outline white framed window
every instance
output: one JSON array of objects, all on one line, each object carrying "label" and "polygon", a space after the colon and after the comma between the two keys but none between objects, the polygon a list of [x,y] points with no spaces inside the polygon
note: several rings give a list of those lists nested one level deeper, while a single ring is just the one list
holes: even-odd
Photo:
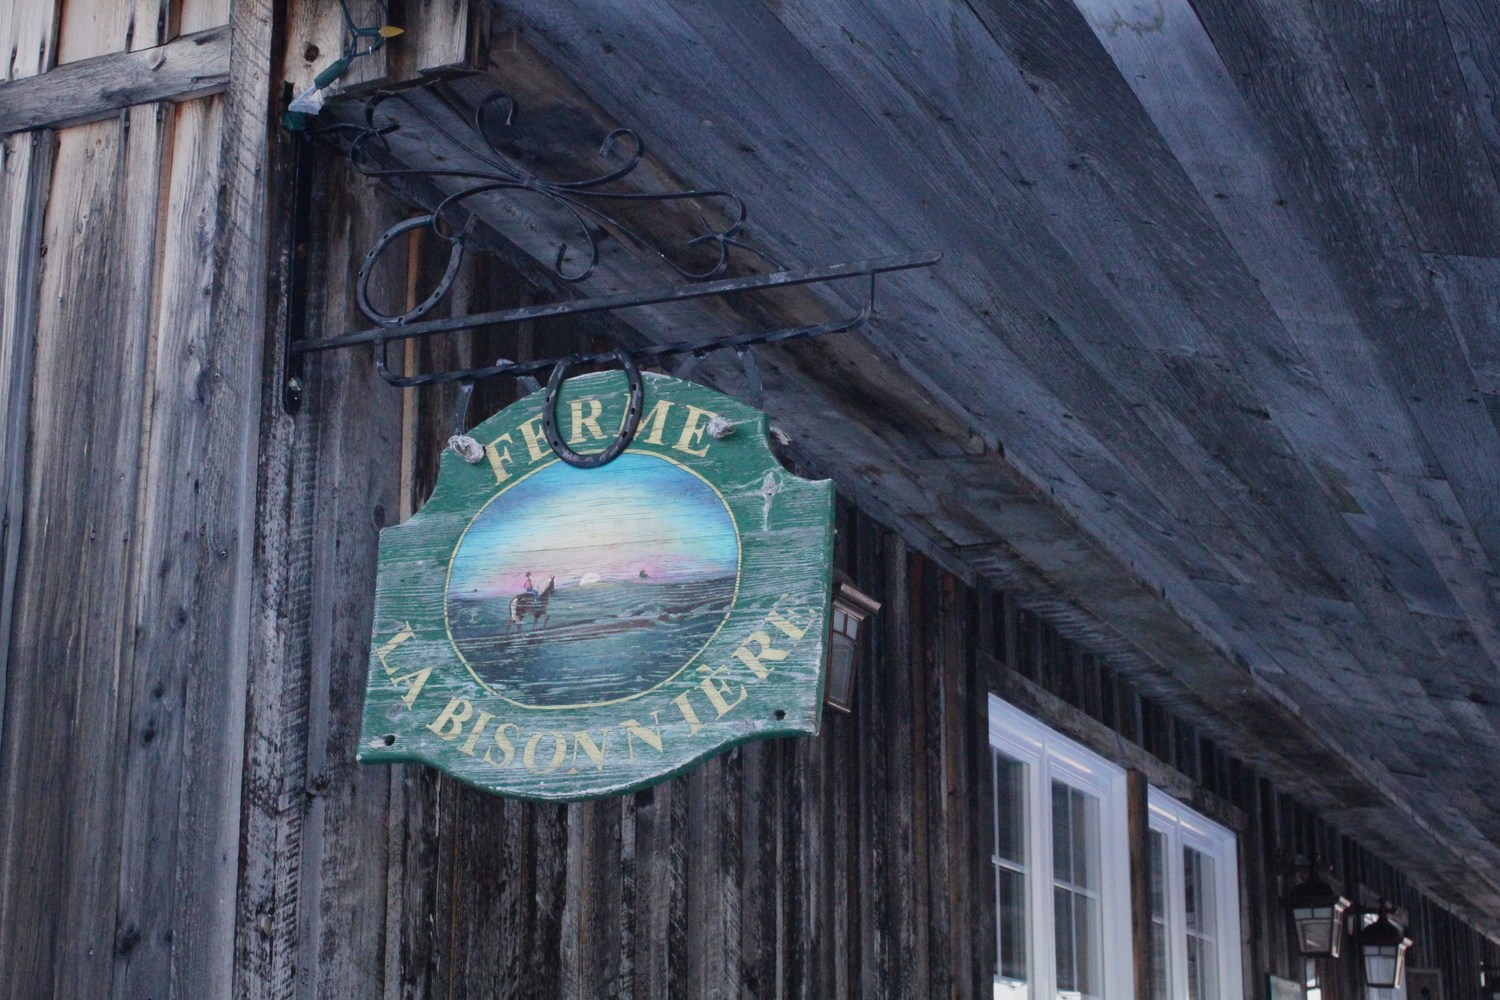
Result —
[{"label": "white framed window", "polygon": [[1243,1000],[1243,983],[1241,965],[1237,840],[1235,834],[1154,787],[1149,790],[1149,873],[1151,921],[1149,944],[1151,1000]]},{"label": "white framed window", "polygon": [[1124,771],[992,695],[989,699],[989,730],[994,778],[994,856],[997,941],[995,1000],[1135,1000],[1131,953],[1131,925],[1126,784]]}]

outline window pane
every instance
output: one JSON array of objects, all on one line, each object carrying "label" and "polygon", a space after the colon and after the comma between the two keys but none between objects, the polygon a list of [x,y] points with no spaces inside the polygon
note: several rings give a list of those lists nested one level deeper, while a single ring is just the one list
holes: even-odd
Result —
[{"label": "window pane", "polygon": [[1026,765],[998,752],[993,753],[995,792],[995,833],[997,956],[998,973],[995,990],[997,1000],[1028,997],[1028,909],[1026,875],[1027,848],[1026,839]]},{"label": "window pane", "polygon": [[1148,874],[1151,922],[1148,933],[1149,959],[1150,965],[1148,979],[1150,994],[1148,1000],[1169,1000],[1169,970],[1167,950],[1167,893],[1166,889],[1167,841],[1166,835],[1156,830],[1149,830]]},{"label": "window pane", "polygon": [[994,759],[996,818],[996,855],[1017,865],[1025,865],[1027,860],[1025,839],[1026,809],[1025,765],[996,751]]},{"label": "window pane", "polygon": [[1026,929],[1027,903],[1026,898],[1025,875],[1001,868],[997,872],[997,921],[999,936],[999,974],[1002,979],[1014,982],[1027,981]]},{"label": "window pane", "polygon": [[1218,971],[1215,943],[1216,921],[1214,891],[1214,863],[1212,859],[1191,848],[1183,847],[1188,991],[1189,1000],[1217,1000]]},{"label": "window pane", "polygon": [[1101,986],[1099,935],[1100,919],[1098,845],[1098,800],[1064,783],[1055,781],[1052,786],[1054,893],[1054,923],[1058,996],[1067,1000],[1098,996]]}]

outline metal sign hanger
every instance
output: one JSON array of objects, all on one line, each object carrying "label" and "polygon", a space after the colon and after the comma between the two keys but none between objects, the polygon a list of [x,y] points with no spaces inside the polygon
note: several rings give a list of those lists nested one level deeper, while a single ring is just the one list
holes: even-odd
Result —
[{"label": "metal sign hanger", "polygon": [[[377,91],[365,100],[362,124],[336,123],[312,133],[348,139],[347,154],[356,171],[371,177],[463,182],[456,190],[449,190],[431,213],[400,221],[380,236],[363,260],[356,286],[357,303],[375,327],[319,340],[301,339],[288,343],[288,357],[364,344],[375,345],[375,368],[386,382],[399,388],[461,382],[456,435],[460,435],[473,381],[505,375],[536,384],[532,374],[551,368],[546,412],[551,419],[562,374],[575,365],[617,360],[638,384],[638,365],[675,355],[691,355],[676,374],[685,378],[705,355],[728,347],[738,353],[758,401],[763,392],[751,347],[860,329],[873,315],[875,275],[937,264],[943,255],[933,251],[806,268],[787,268],[744,240],[747,207],[739,197],[725,190],[625,191],[618,186],[643,162],[646,147],[634,130],[619,128],[608,133],[597,155],[605,159],[626,150],[624,164],[583,180],[555,181],[532,174],[501,146],[503,132],[514,125],[518,106],[512,97],[496,90],[478,102],[463,134],[439,121],[413,96],[420,91],[439,91],[446,83],[439,77],[408,88]],[[819,324],[691,339],[636,348],[619,346],[602,353],[520,362],[502,359],[489,366],[425,374],[395,374],[387,364],[388,343],[488,326],[848,279],[869,279],[863,307],[853,316]],[[600,234],[611,235],[681,275],[687,284],[553,302],[441,319],[422,318],[448,296],[478,220],[463,204],[473,197],[499,191],[541,197],[573,218],[586,250],[584,266],[568,270],[569,246],[561,243],[549,270],[564,285],[586,281],[598,268]],[[400,315],[381,313],[370,301],[369,284],[381,257],[399,238],[424,227],[450,247],[446,271],[431,295]],[[686,200],[719,204],[729,224],[716,226],[700,212],[701,232],[673,248],[664,248],[608,206]],[[417,125],[441,136],[467,164],[417,167],[395,165],[389,137],[405,124]],[[596,455],[574,455],[554,432],[547,436],[554,451],[571,465],[588,468],[606,464],[629,445],[635,425],[627,419],[612,445]],[[769,272],[724,278],[735,249],[776,268]]]}]

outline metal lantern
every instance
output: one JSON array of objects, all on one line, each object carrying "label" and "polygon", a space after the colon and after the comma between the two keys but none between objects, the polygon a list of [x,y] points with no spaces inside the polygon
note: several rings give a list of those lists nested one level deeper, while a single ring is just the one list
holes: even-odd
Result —
[{"label": "metal lantern", "polygon": [[1296,928],[1299,954],[1307,958],[1338,958],[1342,942],[1343,915],[1351,903],[1314,871],[1309,871],[1308,877],[1289,892],[1285,904],[1290,911]]},{"label": "metal lantern", "polygon": [[1373,988],[1395,989],[1401,985],[1404,968],[1405,953],[1412,943],[1402,927],[1391,921],[1387,907],[1382,903],[1378,919],[1359,931],[1354,940],[1360,948],[1366,986]]},{"label": "metal lantern", "polygon": [[1482,1000],[1500,1000],[1500,965],[1485,964],[1481,966],[1481,994]]},{"label": "metal lantern", "polygon": [[833,612],[831,621],[827,676],[824,702],[829,706],[844,712],[852,711],[855,664],[860,629],[864,620],[879,610],[882,605],[846,582],[840,581],[835,584],[833,596]]}]

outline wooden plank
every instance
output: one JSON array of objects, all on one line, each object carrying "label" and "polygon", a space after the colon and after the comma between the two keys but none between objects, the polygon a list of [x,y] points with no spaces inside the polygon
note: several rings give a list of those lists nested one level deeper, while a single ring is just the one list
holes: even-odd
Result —
[{"label": "wooden plank", "polygon": [[965,739],[969,770],[966,807],[970,831],[969,859],[967,889],[969,900],[967,920],[972,928],[973,954],[971,972],[974,994],[977,998],[992,990],[999,968],[997,921],[993,888],[994,883],[995,815],[993,760],[989,741],[988,678],[991,672],[990,664],[979,654],[989,648],[982,626],[994,596],[986,589],[977,589],[970,597],[979,605],[974,610],[981,626],[970,633],[972,654],[966,657],[967,675]]},{"label": "wooden plank", "polygon": [[17,0],[0,11],[0,54],[4,59],[4,72],[0,74],[0,80],[9,81],[26,78],[46,71],[52,67],[56,59],[57,20],[60,6],[55,0]]},{"label": "wooden plank", "polygon": [[[247,450],[258,376],[258,349],[249,347],[249,358],[215,342],[238,328],[236,318],[219,314],[211,292],[222,274],[215,256],[216,241],[234,233],[236,222],[220,216],[221,185],[244,191],[242,179],[224,162],[226,115],[220,98],[176,106],[162,235],[160,274],[147,379],[146,435],[138,457],[144,470],[137,522],[139,553],[134,630],[136,669],[175,702],[173,716],[157,720],[172,748],[157,769],[148,754],[140,761],[145,823],[131,843],[132,859],[126,891],[146,901],[139,922],[169,936],[170,952],[150,973],[152,991],[229,989],[236,871],[222,859],[238,856],[239,837],[238,765],[243,746],[244,649],[249,622],[233,617],[234,600],[243,599],[242,580],[229,567],[249,569],[237,540],[249,538],[245,483],[255,481]],[[210,413],[224,399],[226,428],[216,427]],[[220,662],[224,668],[207,678],[195,663]],[[211,622],[200,618],[214,607]]]},{"label": "wooden plank", "polygon": [[1464,356],[1492,420],[1500,416],[1496,401],[1500,396],[1500,258],[1436,254],[1424,254],[1422,259],[1432,276],[1450,322],[1458,335]]},{"label": "wooden plank", "polygon": [[[175,817],[180,797],[187,676],[177,665],[135,658],[121,676],[130,735],[118,767],[125,792],[118,849],[122,859],[116,922],[132,946],[117,948],[113,987],[122,994],[164,992],[169,988],[174,939],[172,917],[176,870],[171,845],[173,829],[163,838],[162,818]],[[196,163],[194,122],[179,130],[176,108],[148,105],[129,109],[124,117],[133,185],[124,190],[150,192],[149,201],[139,195],[126,203],[130,228],[137,234],[125,254],[140,270],[137,313],[120,333],[134,347],[120,383],[132,386],[130,405],[138,425],[130,446],[134,459],[146,452],[151,419],[148,388],[155,363],[163,285],[178,267],[186,249],[181,243],[183,214],[205,207],[189,193]],[[151,488],[151,475],[142,462],[133,481],[138,492],[129,522],[134,575],[127,598],[133,601],[141,589],[139,577],[147,540],[137,520],[145,492]],[[173,213],[174,196],[182,208]]]},{"label": "wooden plank", "polygon": [[1500,170],[1500,119],[1497,115],[1496,95],[1500,93],[1500,39],[1500,12],[1482,0],[1440,0],[1439,6],[1456,63],[1466,85],[1467,97],[1474,121],[1483,138],[1492,169]]},{"label": "wooden plank", "polygon": [[975,731],[968,708],[978,699],[978,692],[970,689],[967,604],[961,583],[946,574],[941,581],[940,604],[941,611],[942,743],[944,762],[943,800],[944,818],[943,838],[947,851],[946,889],[951,932],[949,962],[951,975],[949,994],[966,1000],[980,1000],[993,990],[983,990],[984,985],[976,976],[976,945],[984,940],[971,933],[973,878],[972,860],[975,840],[974,791],[975,772],[970,751],[970,739]]},{"label": "wooden plank", "polygon": [[776,812],[775,804],[778,800],[777,771],[778,749],[772,742],[748,744],[740,748],[743,797],[739,808],[740,882],[738,889],[740,908],[738,951],[742,973],[742,995],[748,1000],[767,1000],[778,996],[778,895],[780,888],[780,873],[777,866]]},{"label": "wooden plank", "polygon": [[1500,251],[1500,193],[1444,18],[1443,4],[1406,0],[1374,6],[1344,4],[1319,0],[1312,5],[1343,77],[1420,249],[1491,257]]},{"label": "wooden plank", "polygon": [[740,995],[741,874],[739,797],[742,790],[742,760],[736,750],[709,760],[685,777],[689,796],[684,848],[686,855],[686,916],[685,955],[688,963],[684,996],[706,999],[718,996]]},{"label": "wooden plank", "polygon": [[[1252,7],[1204,7],[1233,71],[1242,71],[1251,55],[1228,41],[1246,31],[1273,30],[1292,74],[1264,74],[1247,82],[1248,97],[1261,112],[1271,137],[1325,196],[1303,209],[1309,221],[1325,233],[1338,234],[1342,249],[1327,254],[1332,273],[1344,288],[1351,312],[1380,361],[1382,380],[1403,397],[1413,425],[1419,426],[1433,461],[1452,482],[1466,514],[1491,556],[1500,555],[1500,536],[1489,536],[1500,499],[1490,491],[1491,478],[1480,471],[1477,457],[1488,456],[1483,465],[1500,457],[1500,439],[1478,405],[1465,403],[1451,391],[1455,385],[1473,386],[1456,337],[1442,312],[1420,260],[1395,224],[1399,214],[1383,179],[1369,170],[1347,174],[1334,164],[1367,159],[1371,139],[1359,129],[1351,128],[1340,104],[1331,98],[1334,89],[1314,25],[1268,12],[1255,12]],[[1376,305],[1371,295],[1391,296],[1386,305]]]},{"label": "wooden plank", "polygon": [[[286,28],[286,46],[278,79],[290,84],[294,97],[311,88],[315,78],[338,59],[346,55],[352,40],[348,35],[339,0],[314,0],[290,7]],[[372,55],[355,57],[346,73],[326,89],[332,94],[385,79],[389,48],[383,47]],[[379,27],[384,15],[384,4],[376,0],[348,0],[349,13],[357,26]],[[361,51],[368,46],[368,39],[359,39]]]},{"label": "wooden plank", "polygon": [[[131,558],[133,554],[145,334],[150,315],[156,184],[150,126],[136,158],[120,121],[82,127],[62,134],[47,202],[30,431],[26,508],[12,628],[28,642],[11,653],[4,757],[0,769],[5,858],[0,906],[5,962],[36,993],[108,995],[119,931],[115,913],[120,884],[119,840],[124,799],[119,770],[88,768],[80,733],[88,733],[117,760],[124,755],[131,731],[126,721],[131,673]],[[86,333],[103,315],[124,334],[102,347]],[[83,465],[46,460],[82,442],[91,459]]]},{"label": "wooden plank", "polygon": [[487,26],[482,22],[487,13],[481,5],[471,5],[469,0],[412,0],[405,5],[403,21],[395,26],[404,28],[405,33],[388,43],[389,50],[387,57],[390,76],[394,81],[416,79],[421,72],[447,67],[461,67],[469,64],[478,37],[487,38]]},{"label": "wooden plank", "polygon": [[0,84],[0,134],[45,127],[58,128],[108,117],[131,105],[164,100],[182,102],[222,91],[229,80],[230,33],[226,26],[183,37],[156,48],[98,56],[69,64],[36,77]]},{"label": "wooden plank", "polygon": [[[887,628],[878,620],[864,630],[855,690],[858,757],[858,783],[855,815],[861,844],[856,860],[859,899],[860,965],[855,991],[862,996],[872,996],[894,984],[893,955],[894,927],[893,808],[890,801],[889,746],[890,735],[885,723],[891,683],[885,664]],[[861,589],[883,601],[887,600],[885,543],[886,533],[866,515],[860,514],[854,578]]]},{"label": "wooden plank", "polygon": [[[158,23],[162,25],[162,42],[175,38],[180,34],[191,35],[231,23],[231,0],[178,0],[165,18],[160,18]],[[170,21],[173,16],[177,19],[175,24]]]},{"label": "wooden plank", "polygon": [[881,617],[884,656],[880,662],[880,673],[890,678],[890,694],[882,723],[889,733],[886,766],[890,782],[889,800],[896,803],[913,802],[913,809],[897,808],[892,811],[890,836],[892,884],[890,896],[892,943],[890,996],[906,1000],[927,997],[922,967],[926,926],[917,922],[921,886],[920,867],[925,861],[918,852],[918,831],[916,819],[915,715],[912,684],[913,658],[912,580],[907,549],[901,538],[893,536],[886,547],[885,577],[888,587]]},{"label": "wooden plank", "polygon": [[[102,4],[60,4],[58,20],[57,66],[113,52],[127,51],[133,38],[135,21],[135,2]],[[154,24],[156,16],[149,16],[142,23]]]},{"label": "wooden plank", "polygon": [[635,996],[686,996],[689,957],[686,951],[686,866],[687,778],[683,777],[636,794],[637,933]]},{"label": "wooden plank", "polygon": [[[0,634],[9,637],[25,497],[26,442],[31,380],[31,349],[34,341],[43,221],[53,142],[48,134],[33,134],[0,138],[0,364],[7,375],[0,387],[0,411],[7,415],[0,447],[0,501],[3,505],[3,543],[0,547]],[[54,58],[57,6],[53,0],[19,0],[0,9],[0,54],[5,60],[0,80],[8,81],[26,78],[47,69]],[[5,706],[5,690],[10,649],[7,641],[0,644],[0,706]],[[0,707],[0,746],[5,733],[5,710]]]},{"label": "wooden plank", "polygon": [[[322,876],[321,849],[349,862],[350,870],[387,881],[366,908],[385,917],[389,959],[428,954],[419,943],[403,940],[405,913],[396,905],[387,913],[383,900],[409,900],[421,928],[422,859],[430,848],[431,784],[401,768],[389,775],[344,774],[344,781],[369,780],[355,791],[361,799],[383,784],[391,798],[391,821],[378,823],[387,841],[374,859],[354,852],[372,846],[357,823],[341,828],[354,842],[327,841],[320,822],[311,829],[312,845],[305,842],[309,782],[328,764],[326,720],[308,718],[311,708],[328,705],[329,668],[319,668],[316,707],[310,691],[317,656],[344,666],[360,662],[368,639],[368,602],[347,601],[336,568],[359,576],[361,557],[373,560],[376,531],[395,516],[397,490],[388,465],[378,459],[391,442],[393,398],[370,383],[376,377],[362,358],[320,359],[308,371],[305,406],[295,421],[283,415],[280,391],[268,393],[262,404],[265,479],[260,524],[260,641],[254,649],[246,779],[245,870],[241,878],[239,974],[253,996],[280,996],[299,980],[299,969],[315,979],[322,950],[314,935],[321,913],[315,885]],[[289,248],[278,262],[275,330],[294,322],[317,322],[353,307],[349,286],[354,242],[370,237],[399,216],[395,205],[336,169],[317,192],[331,219],[345,219],[317,249]],[[291,143],[280,147],[273,191],[293,190]],[[278,198],[275,217],[278,247],[291,240],[291,198]],[[311,301],[287,303],[291,267],[303,268]],[[309,772],[309,728],[318,731],[319,749],[313,773]],[[402,982],[401,967],[387,963],[386,984]],[[334,752],[335,774],[348,765],[347,749]],[[352,636],[357,645],[353,651],[331,641]],[[335,683],[348,683],[343,671],[333,670]],[[277,372],[268,384],[281,385],[286,374]],[[289,307],[307,311],[294,318]],[[329,600],[330,584],[340,596]]]},{"label": "wooden plank", "polygon": [[[44,215],[54,141],[49,134],[7,136],[0,143],[0,369],[8,374],[0,383],[0,413],[6,414],[0,445],[0,499],[3,504],[3,541],[0,545],[0,635],[11,636],[11,623],[25,504],[26,447],[32,378],[32,352],[35,339]],[[0,643],[0,706],[4,706],[10,643]],[[0,746],[4,742],[5,712],[0,708]]]},{"label": "wooden plank", "polygon": [[[606,1000],[619,994],[620,917],[620,813],[617,800],[607,799],[568,805],[567,893],[561,925],[559,982],[561,995],[572,1000]],[[467,982],[452,995],[469,995]],[[468,922],[474,918],[466,912],[454,919]]]},{"label": "wooden plank", "polygon": [[[208,301],[202,339],[187,341],[199,331],[185,321],[181,338],[160,334],[157,356],[165,364],[154,381],[153,446],[149,459],[174,487],[169,497],[156,496],[141,517],[146,531],[166,543],[148,559],[143,537],[142,573],[148,570],[156,593],[174,599],[141,615],[143,633],[137,656],[165,652],[198,666],[185,700],[184,777],[175,823],[178,831],[171,995],[223,996],[233,989],[240,842],[242,760],[246,745],[247,664],[252,633],[252,574],[258,421],[266,313],[265,174],[272,18],[270,4],[254,0],[234,6],[230,20],[234,38],[226,96],[179,107],[179,115],[198,116],[200,156],[213,164],[213,182],[204,188],[211,209],[192,221],[191,231],[208,266],[181,290]],[[212,609],[212,621],[189,615],[188,628],[172,629],[178,608]],[[195,345],[202,367],[171,352]],[[163,626],[190,639],[156,644]],[[178,541],[184,525],[199,526],[196,540]]]}]

